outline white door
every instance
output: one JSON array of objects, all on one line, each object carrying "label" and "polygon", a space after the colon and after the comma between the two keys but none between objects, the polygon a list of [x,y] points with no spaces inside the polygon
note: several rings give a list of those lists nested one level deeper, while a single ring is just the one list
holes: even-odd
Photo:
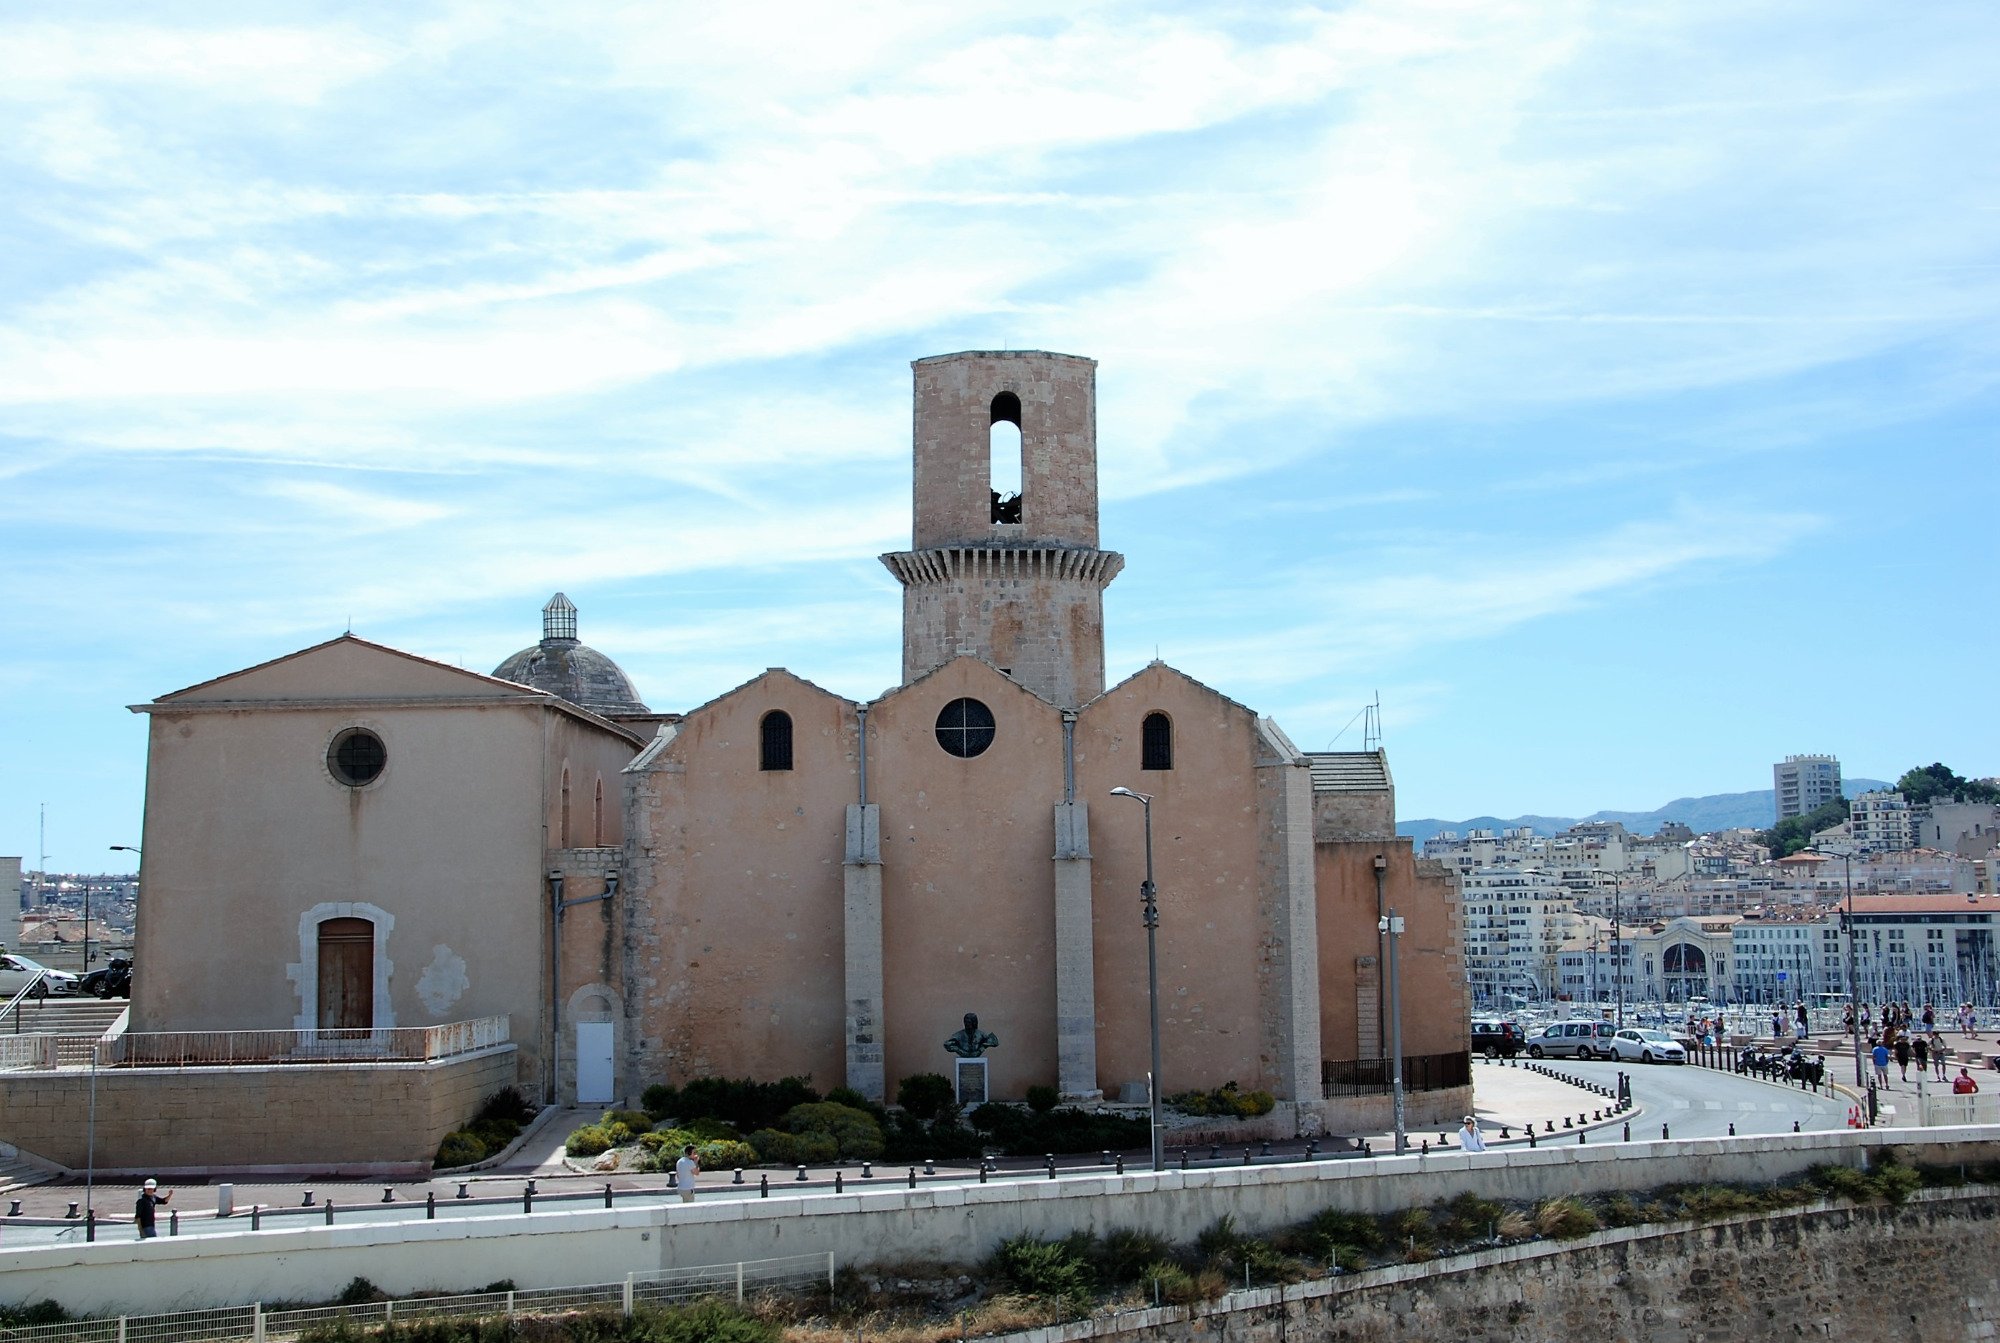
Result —
[{"label": "white door", "polygon": [[576,1046],[577,1104],[582,1105],[606,1103],[613,1100],[613,1022],[577,1022],[576,1027]]}]

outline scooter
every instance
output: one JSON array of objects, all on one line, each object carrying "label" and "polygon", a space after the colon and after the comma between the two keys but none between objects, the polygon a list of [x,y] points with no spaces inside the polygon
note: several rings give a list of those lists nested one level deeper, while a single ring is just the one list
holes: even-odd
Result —
[{"label": "scooter", "polygon": [[131,960],[124,957],[114,956],[106,967],[91,971],[82,977],[78,991],[103,999],[108,999],[115,996],[129,999],[131,995]]}]

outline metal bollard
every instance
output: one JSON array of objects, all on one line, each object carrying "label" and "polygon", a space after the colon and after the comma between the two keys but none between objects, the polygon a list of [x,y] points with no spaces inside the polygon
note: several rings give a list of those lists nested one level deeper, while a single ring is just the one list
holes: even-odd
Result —
[{"label": "metal bollard", "polygon": [[1271,1144],[1267,1139],[1261,1146],[1260,1155],[1267,1157],[1271,1155]]},{"label": "metal bollard", "polygon": [[333,1200],[329,1199],[323,1204],[325,1225],[332,1226],[334,1221],[335,1204]]},{"label": "metal bollard", "polygon": [[808,1178],[806,1167],[802,1164],[797,1167],[797,1173],[795,1178],[795,1182],[806,1182]]},{"label": "metal bollard", "polygon": [[1246,1146],[1243,1151],[1243,1164],[1247,1166],[1251,1164],[1252,1156],[1250,1148]]},{"label": "metal bollard", "polygon": [[1631,1142],[1631,1129],[1630,1122],[1626,1121],[1623,1126],[1623,1135],[1622,1140],[1626,1142]]},{"label": "metal bollard", "polygon": [[837,1169],[835,1174],[834,1189],[836,1194],[842,1193],[844,1189],[843,1173]]},{"label": "metal bollard", "polygon": [[608,1210],[614,1207],[614,1197],[613,1186],[607,1182],[604,1187],[604,1205]]},{"label": "metal bollard", "polygon": [[169,1237],[178,1236],[178,1223],[179,1217],[178,1210],[170,1210],[169,1219]]},{"label": "metal bollard", "polygon": [[469,1194],[469,1181],[460,1181],[458,1184],[458,1193],[454,1196],[458,1199],[467,1199],[471,1197]]},{"label": "metal bollard", "polygon": [[538,1193],[538,1183],[536,1179],[530,1178],[527,1182],[526,1190],[530,1195]]},{"label": "metal bollard", "polygon": [[67,1218],[76,1218],[80,1216],[80,1202],[73,1201],[68,1204],[68,1209],[66,1215]]},{"label": "metal bollard", "polygon": [[1736,1127],[1732,1120],[1728,1125],[1728,1136],[1732,1137],[1736,1136]]},{"label": "metal bollard", "polygon": [[935,1175],[936,1173],[934,1158],[927,1157],[924,1166],[923,1174],[927,1175]]},{"label": "metal bollard", "polygon": [[734,1173],[731,1183],[735,1185],[742,1185],[744,1182],[744,1175],[743,1168],[736,1167],[732,1169]]},{"label": "metal bollard", "polygon": [[1053,1154],[1049,1154],[1046,1160],[1047,1178],[1053,1180],[1057,1178],[1057,1168],[1055,1159]]},{"label": "metal bollard", "polygon": [[1430,1148],[1429,1140],[1426,1137],[1421,1144],[1421,1155],[1428,1155]]},{"label": "metal bollard", "polygon": [[436,1196],[434,1191],[426,1191],[426,1220],[434,1220],[436,1216]]},{"label": "metal bollard", "polygon": [[1587,1142],[1587,1130],[1578,1130],[1577,1135],[1579,1145],[1585,1145]]},{"label": "metal bollard", "polygon": [[1219,1159],[1219,1143],[1211,1143],[1210,1160]]},{"label": "metal bollard", "polygon": [[1565,1115],[1563,1123],[1563,1127],[1567,1130],[1573,1127],[1571,1120]]},{"label": "metal bollard", "polygon": [[257,1204],[253,1204],[251,1212],[251,1229],[254,1231],[260,1229],[261,1221],[261,1205]]},{"label": "metal bollard", "polygon": [[988,1182],[989,1166],[982,1160],[979,1171],[979,1181],[982,1185]]},{"label": "metal bollard", "polygon": [[1124,1159],[1122,1153],[1115,1155],[1115,1172],[1121,1176],[1125,1172]]},{"label": "metal bollard", "polygon": [[1792,1132],[1797,1133],[1801,1131],[1800,1121],[1794,1120]]},{"label": "metal bollard", "polygon": [[1668,1124],[1662,1122],[1661,1129],[1662,1141],[1670,1140],[1670,1133]]},{"label": "metal bollard", "polygon": [[395,1202],[394,1186],[385,1186],[383,1196],[381,1202],[386,1204]]},{"label": "metal bollard", "polygon": [[94,1208],[87,1209],[85,1219],[86,1242],[95,1242],[96,1220]]},{"label": "metal bollard", "polygon": [[1305,1151],[1306,1160],[1312,1160],[1317,1156],[1318,1146],[1316,1139],[1308,1140]]},{"label": "metal bollard", "polygon": [[22,1200],[16,1199],[10,1201],[8,1216],[17,1216],[21,1215],[22,1205]]},{"label": "metal bollard", "polygon": [[769,1194],[768,1183],[768,1173],[760,1173],[759,1190],[759,1198],[768,1198]]},{"label": "metal bollard", "polygon": [[1511,1132],[1509,1127],[1503,1125],[1500,1132],[1501,1139],[1506,1140],[1511,1138]]},{"label": "metal bollard", "polygon": [[914,1190],[917,1186],[917,1169],[914,1165],[908,1168],[908,1187]]},{"label": "metal bollard", "polygon": [[1183,1171],[1189,1170],[1189,1149],[1184,1147],[1181,1152],[1181,1160],[1180,1164]]},{"label": "metal bollard", "polygon": [[1545,1121],[1545,1131],[1552,1134],[1554,1131],[1554,1124],[1552,1120],[1548,1121]]},{"label": "metal bollard", "polygon": [[530,1181],[522,1193],[524,1213],[531,1213],[533,1209],[533,1202],[535,1195],[534,1181]]},{"label": "metal bollard", "polygon": [[1531,1125],[1527,1131],[1528,1141],[1531,1149],[1537,1147],[1537,1134]]},{"label": "metal bollard", "polygon": [[310,1189],[306,1189],[303,1194],[302,1207],[310,1207],[314,1205],[315,1201],[315,1192]]},{"label": "metal bollard", "polygon": [[864,1160],[862,1164],[861,1178],[866,1179],[873,1179],[871,1161]]}]

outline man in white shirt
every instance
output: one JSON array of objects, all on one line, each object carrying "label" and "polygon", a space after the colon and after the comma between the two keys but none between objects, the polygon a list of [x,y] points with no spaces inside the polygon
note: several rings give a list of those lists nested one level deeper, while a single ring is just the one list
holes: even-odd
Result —
[{"label": "man in white shirt", "polygon": [[700,1168],[694,1144],[687,1144],[675,1167],[676,1184],[682,1203],[691,1203],[694,1199],[696,1178]]}]

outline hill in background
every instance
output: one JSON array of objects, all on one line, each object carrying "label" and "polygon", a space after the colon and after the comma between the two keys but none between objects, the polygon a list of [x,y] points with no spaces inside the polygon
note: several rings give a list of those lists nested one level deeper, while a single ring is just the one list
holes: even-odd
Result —
[{"label": "hill in background", "polygon": [[[1648,812],[1602,810],[1582,818],[1528,815],[1507,819],[1485,816],[1455,822],[1428,818],[1398,821],[1397,834],[1414,839],[1419,845],[1444,830],[1495,829],[1528,827],[1537,835],[1552,836],[1582,821],[1619,821],[1632,833],[1651,836],[1667,821],[1681,821],[1699,834],[1733,828],[1769,828],[1775,820],[1775,791],[1767,790],[1680,798]],[[1843,792],[1849,799],[1863,792],[1893,787],[1886,781],[1856,778],[1843,780]]]}]

